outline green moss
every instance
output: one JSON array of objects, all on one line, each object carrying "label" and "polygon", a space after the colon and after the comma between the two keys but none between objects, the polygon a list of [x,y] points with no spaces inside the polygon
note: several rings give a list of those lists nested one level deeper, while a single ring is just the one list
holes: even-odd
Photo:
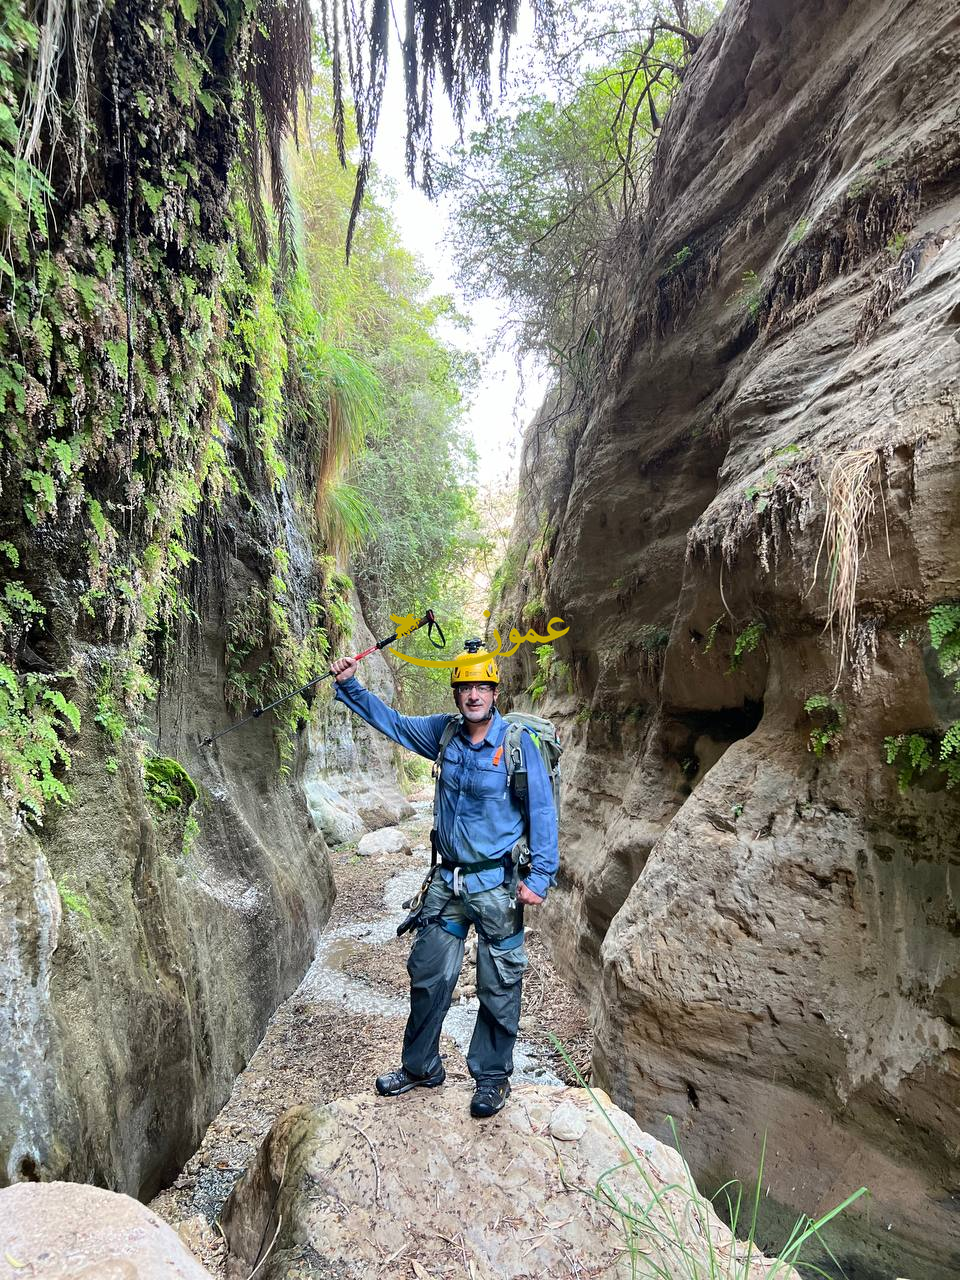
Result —
[{"label": "green moss", "polygon": [[89,921],[93,920],[87,896],[70,889],[65,881],[58,881],[56,886],[64,908],[69,912],[79,915]]},{"label": "green moss", "polygon": [[161,811],[184,807],[188,808],[197,799],[198,793],[196,785],[189,774],[180,763],[170,757],[149,757],[144,764],[145,791],[150,802]]}]

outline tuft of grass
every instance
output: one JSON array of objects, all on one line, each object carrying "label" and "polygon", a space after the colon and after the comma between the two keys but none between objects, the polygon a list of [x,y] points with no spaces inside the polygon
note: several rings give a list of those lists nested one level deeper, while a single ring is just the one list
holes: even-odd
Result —
[{"label": "tuft of grass", "polygon": [[787,241],[790,246],[796,246],[805,238],[810,228],[811,223],[809,218],[803,217],[796,223],[788,234]]},{"label": "tuft of grass", "polygon": [[[593,1088],[588,1084],[560,1041],[551,1034],[551,1041],[620,1144],[627,1159],[603,1173],[589,1193],[602,1206],[614,1212],[623,1233],[625,1253],[629,1259],[631,1280],[760,1280],[797,1280],[793,1269],[801,1262],[803,1249],[815,1239],[842,1273],[842,1269],[820,1233],[827,1225],[869,1191],[862,1186],[818,1218],[800,1214],[776,1258],[764,1258],[756,1241],[766,1148],[766,1134],[762,1139],[756,1183],[749,1193],[738,1179],[730,1180],[715,1193],[726,1201],[731,1239],[718,1238],[712,1205],[697,1189],[687,1162],[683,1161],[686,1178],[658,1187]],[[637,1195],[624,1180],[615,1186],[614,1177],[626,1170],[635,1174],[647,1194]],[[827,1280],[834,1278],[814,1264],[805,1263],[805,1269]],[[682,1159],[675,1121],[667,1116],[675,1146]]]},{"label": "tuft of grass", "polygon": [[741,277],[741,286],[735,296],[745,307],[752,319],[758,320],[762,306],[764,286],[762,280],[754,270],[746,270]]}]

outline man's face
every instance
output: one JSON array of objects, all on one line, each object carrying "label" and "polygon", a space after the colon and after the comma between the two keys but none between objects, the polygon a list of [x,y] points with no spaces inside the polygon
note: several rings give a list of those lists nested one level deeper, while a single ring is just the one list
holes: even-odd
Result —
[{"label": "man's face", "polygon": [[496,685],[488,682],[458,684],[454,691],[456,704],[461,713],[468,722],[478,723],[490,718],[497,693]]}]

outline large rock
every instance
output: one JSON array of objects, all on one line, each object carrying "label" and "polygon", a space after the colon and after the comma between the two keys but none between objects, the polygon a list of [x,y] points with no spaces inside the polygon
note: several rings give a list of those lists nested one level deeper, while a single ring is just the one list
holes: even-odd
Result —
[{"label": "large rock", "polygon": [[409,840],[403,831],[395,827],[386,827],[363,836],[358,843],[357,851],[360,856],[372,856],[384,854],[391,855],[408,855],[412,854],[412,848]]},{"label": "large rock", "polygon": [[[772,1265],[754,1250],[752,1260],[698,1194],[679,1155],[647,1134],[600,1093],[606,1116],[584,1090],[520,1086],[501,1115],[480,1125],[468,1117],[469,1088],[457,1087],[410,1095],[400,1103],[365,1095],[336,1101],[326,1108],[293,1108],[276,1123],[252,1167],[236,1186],[220,1217],[230,1251],[227,1273],[233,1280],[245,1280],[256,1265],[262,1280],[301,1274],[395,1280],[411,1275],[510,1280],[531,1275],[568,1278],[584,1269],[606,1280],[637,1275],[628,1246],[632,1237],[637,1254],[679,1276],[706,1265],[707,1236],[720,1257],[741,1256],[743,1280],[762,1280]],[[557,1149],[549,1134],[559,1104],[581,1113],[580,1135]],[[630,1229],[609,1209],[616,1202],[637,1221]],[[779,1280],[798,1280],[786,1265],[775,1272]],[[638,1222],[644,1210],[650,1214],[646,1227]]]},{"label": "large rock", "polygon": [[[710,1184],[754,1167],[758,1134],[769,1133],[764,1212],[772,1225],[866,1181],[874,1199],[843,1218],[840,1258],[850,1276],[947,1279],[960,1273],[957,1154],[960,1149],[960,923],[956,887],[960,794],[924,785],[901,795],[883,752],[884,736],[941,728],[960,717],[960,707],[922,643],[931,605],[960,596],[960,25],[954,0],[732,0],[694,59],[661,134],[645,221],[624,243],[619,297],[602,318],[606,364],[595,403],[576,431],[530,433],[513,556],[527,563],[496,613],[501,632],[535,596],[572,628],[555,649],[570,671],[539,708],[565,722],[565,818],[561,877],[546,910],[557,961],[596,1006],[598,1075],[618,1103],[638,1116],[675,1114],[696,1174]],[[807,699],[834,690],[840,654],[827,633],[827,585],[836,569],[855,578],[857,615],[835,699],[844,704],[842,735],[820,759],[811,750]],[[839,557],[822,545],[827,493],[847,535]],[[531,679],[533,656],[521,652],[525,670],[508,674],[515,694]]]},{"label": "large rock", "polygon": [[0,1192],[0,1274],[4,1277],[40,1277],[44,1280],[209,1280],[210,1273],[192,1256],[175,1231],[144,1206],[128,1196],[81,1184],[55,1182],[46,1184],[24,1183]]}]

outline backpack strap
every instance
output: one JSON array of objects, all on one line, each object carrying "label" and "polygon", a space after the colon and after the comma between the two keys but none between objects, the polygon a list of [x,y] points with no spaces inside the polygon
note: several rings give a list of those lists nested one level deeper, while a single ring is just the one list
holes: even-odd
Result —
[{"label": "backpack strap", "polygon": [[[440,776],[444,752],[462,724],[462,716],[451,714],[441,733],[436,758],[432,767],[432,774],[435,784],[433,811],[434,823],[438,812],[440,785]],[[437,832],[435,826],[430,833],[431,857],[431,870],[435,869],[440,859]]]},{"label": "backpack strap", "polygon": [[526,804],[527,786],[527,771],[523,760],[522,745],[523,726],[515,723],[509,723],[504,741],[508,781],[515,794]]}]

